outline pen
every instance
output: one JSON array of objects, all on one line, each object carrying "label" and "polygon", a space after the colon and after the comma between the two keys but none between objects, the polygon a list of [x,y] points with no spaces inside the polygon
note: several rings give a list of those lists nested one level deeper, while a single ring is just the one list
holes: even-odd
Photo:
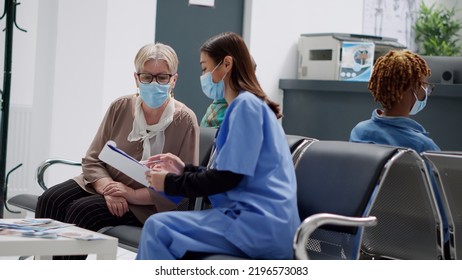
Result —
[{"label": "pen", "polygon": [[141,161],[139,162],[144,165],[149,164],[158,163],[164,161],[162,160],[156,160],[152,161],[146,160]]}]

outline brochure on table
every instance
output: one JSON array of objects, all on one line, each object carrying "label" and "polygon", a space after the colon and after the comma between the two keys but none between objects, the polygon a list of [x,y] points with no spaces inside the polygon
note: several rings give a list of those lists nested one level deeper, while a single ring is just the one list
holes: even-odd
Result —
[{"label": "brochure on table", "polygon": [[28,218],[23,219],[0,219],[0,236],[17,236],[34,238],[55,239],[60,236],[74,239],[85,240],[94,240],[103,239],[103,237],[92,233],[82,233],[69,228],[75,225],[73,224],[66,223],[51,219],[44,218],[40,219]]}]

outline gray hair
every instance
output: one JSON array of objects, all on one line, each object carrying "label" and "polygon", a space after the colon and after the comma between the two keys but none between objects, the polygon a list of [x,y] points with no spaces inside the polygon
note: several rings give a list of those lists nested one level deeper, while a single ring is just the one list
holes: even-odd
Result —
[{"label": "gray hair", "polygon": [[171,75],[177,73],[179,61],[176,52],[170,46],[160,43],[156,43],[154,44],[148,44],[144,46],[140,49],[135,57],[134,61],[136,72],[139,73],[146,62],[150,60],[162,60],[166,61]]}]

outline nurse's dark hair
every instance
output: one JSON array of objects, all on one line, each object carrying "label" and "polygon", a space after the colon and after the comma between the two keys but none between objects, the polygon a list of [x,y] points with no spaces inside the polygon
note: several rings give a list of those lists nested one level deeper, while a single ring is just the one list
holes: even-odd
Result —
[{"label": "nurse's dark hair", "polygon": [[422,84],[422,78],[430,76],[431,71],[422,57],[408,50],[391,50],[386,54],[378,58],[373,67],[373,72],[369,81],[368,87],[375,100],[376,101],[380,102],[385,109],[390,109],[395,103],[399,103],[402,99],[405,91],[412,87],[418,89]]},{"label": "nurse's dark hair", "polygon": [[255,95],[266,102],[278,118],[282,117],[281,109],[279,104],[269,99],[261,87],[256,77],[255,70],[256,65],[252,58],[246,45],[242,37],[235,33],[231,32],[225,32],[209,38],[201,47],[199,51],[207,53],[208,56],[214,60],[215,64],[219,63],[227,56],[231,56],[233,59],[233,67],[230,74],[230,85],[232,89],[238,92],[243,91],[247,91]]}]

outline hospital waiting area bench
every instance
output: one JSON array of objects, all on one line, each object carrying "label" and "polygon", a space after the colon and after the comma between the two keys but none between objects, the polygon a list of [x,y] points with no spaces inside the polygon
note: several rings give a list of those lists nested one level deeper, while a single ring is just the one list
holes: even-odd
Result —
[{"label": "hospital waiting area bench", "polygon": [[[101,229],[100,232],[117,238],[119,239],[119,246],[133,252],[137,252],[138,245],[141,232],[141,227],[125,225],[110,227]],[[199,152],[199,157],[200,165],[207,166],[214,142],[215,135],[217,130],[214,128],[200,127]],[[36,175],[37,184],[45,191],[48,187],[45,181],[45,176],[48,169],[55,165],[62,165],[81,166],[80,162],[64,159],[47,159],[37,168]],[[35,212],[38,196],[34,194],[20,194],[8,199],[8,204],[31,212]],[[287,135],[286,139],[293,155],[298,155],[302,147],[312,139],[295,135]],[[202,209],[207,202],[201,199],[193,200],[185,200],[179,204],[177,209],[182,211],[187,210]]]},{"label": "hospital waiting area bench", "polygon": [[[442,224],[442,219],[429,178],[430,172],[424,159],[413,150],[388,146],[340,141],[323,141],[296,135],[287,135],[288,144],[291,149],[297,180],[297,193],[299,214],[302,222],[294,238],[294,257],[300,259],[444,259]],[[104,233],[118,238],[120,247],[136,252],[141,232],[141,227],[125,226],[118,226],[104,229]],[[216,130],[208,128],[201,128],[200,147],[200,164],[206,166],[211,151]],[[241,259],[233,256],[211,254],[200,252],[188,252],[185,259]],[[32,199],[30,195],[19,195],[9,199],[8,204],[32,211],[36,210],[34,202],[23,203],[20,198]],[[180,210],[200,210],[204,204],[193,201],[185,204]],[[44,169],[41,165],[38,170],[37,179],[42,186]]]},{"label": "hospital waiting area bench", "polygon": [[[294,238],[294,258],[299,259],[341,260],[358,259],[444,259],[442,240],[441,216],[437,207],[434,193],[429,183],[428,170],[422,158],[414,150],[379,145],[338,141],[312,141],[301,152],[295,164],[297,183],[297,193],[299,214],[302,221]],[[203,259],[242,259],[234,256],[198,253],[193,254]]]}]

